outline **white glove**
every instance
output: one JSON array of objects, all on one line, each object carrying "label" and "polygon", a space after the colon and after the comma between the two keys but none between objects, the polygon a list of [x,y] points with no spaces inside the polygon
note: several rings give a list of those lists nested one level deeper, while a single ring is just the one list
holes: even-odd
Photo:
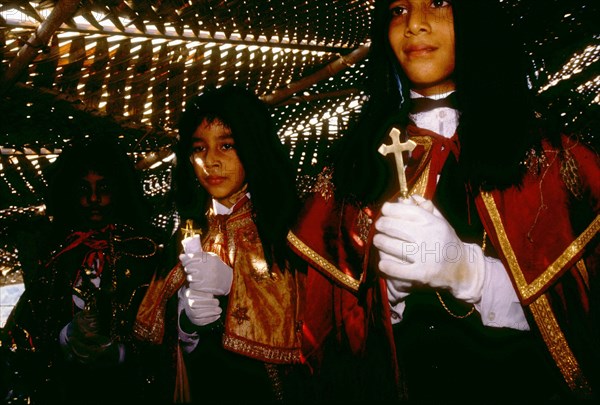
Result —
[{"label": "white glove", "polygon": [[222,310],[219,305],[219,301],[212,294],[206,293],[198,292],[186,287],[182,287],[179,291],[179,302],[189,320],[194,324],[200,326],[204,326],[217,321],[220,317]]},{"label": "white glove", "polygon": [[393,291],[406,291],[408,286],[421,285],[447,289],[458,299],[474,304],[481,300],[483,283],[485,274],[485,257],[480,247],[473,244],[465,244],[460,240],[451,226],[431,202],[418,196],[414,196],[409,199],[401,199],[397,202],[383,204],[382,215],[376,222],[375,226],[378,232],[374,237],[373,243],[380,251],[379,270],[393,287]]},{"label": "white glove", "polygon": [[[413,283],[394,278],[390,278],[386,273],[382,273],[382,277],[385,279],[386,283],[388,298],[389,303],[393,306],[397,305],[401,301],[403,301],[409,294]],[[379,252],[380,257],[380,261],[386,260],[387,261],[392,261],[396,259],[394,257],[389,255],[382,251]]]},{"label": "white glove", "polygon": [[203,252],[199,240],[199,235],[193,237],[184,239],[182,242],[184,249],[184,253],[179,256],[181,262],[187,275],[189,289],[198,292],[206,293],[218,296],[229,294],[231,288],[233,277],[233,270],[219,258],[216,254],[209,252]]},{"label": "white glove", "polygon": [[179,258],[187,275],[188,286],[180,289],[179,299],[189,320],[196,325],[203,326],[218,320],[222,312],[215,295],[226,295],[230,293],[233,277],[233,270],[216,255],[212,253],[202,251],[199,236],[195,235],[182,241],[184,252]]}]

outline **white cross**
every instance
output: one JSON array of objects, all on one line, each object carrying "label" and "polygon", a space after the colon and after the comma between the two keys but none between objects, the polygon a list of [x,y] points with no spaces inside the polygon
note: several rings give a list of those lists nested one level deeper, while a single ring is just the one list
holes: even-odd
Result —
[{"label": "white cross", "polygon": [[379,147],[378,152],[385,156],[390,153],[394,153],[397,170],[400,189],[401,197],[405,199],[408,198],[408,189],[402,152],[407,151],[412,151],[417,146],[415,142],[411,140],[407,140],[404,144],[400,142],[400,132],[397,128],[393,128],[388,135],[392,141],[392,145],[383,144]]}]

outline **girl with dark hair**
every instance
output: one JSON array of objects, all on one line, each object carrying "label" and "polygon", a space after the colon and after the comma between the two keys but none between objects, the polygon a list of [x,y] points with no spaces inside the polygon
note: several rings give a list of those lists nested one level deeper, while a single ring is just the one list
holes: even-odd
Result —
[{"label": "girl with dark hair", "polygon": [[[368,99],[359,122],[341,143],[331,169],[324,172],[289,239],[294,249],[309,262],[308,281],[315,272],[348,297],[355,290],[354,318],[371,319],[378,316],[393,339],[404,396],[416,401],[521,401],[558,399],[571,396],[589,398],[600,377],[600,329],[596,272],[599,254],[600,162],[597,154],[575,139],[539,129],[528,89],[515,29],[504,22],[502,8],[493,0],[382,0],[375,3],[370,60]],[[372,324],[364,322],[357,329],[332,328],[361,344]],[[372,304],[366,291],[376,292],[379,287],[386,292],[383,308]],[[320,350],[331,337],[325,333],[316,340],[315,351]],[[324,297],[333,288],[323,281]]]},{"label": "girl with dark hair", "polygon": [[[122,403],[171,400],[172,391],[165,387],[173,383],[174,369],[167,346],[151,346],[137,338],[134,332],[134,324],[140,304],[150,281],[161,264],[161,249],[148,232],[148,219],[142,187],[132,162],[114,140],[98,136],[78,141],[64,150],[50,169],[47,203],[52,220],[47,233],[25,235],[19,248],[24,257],[23,269],[26,288],[2,331],[2,345],[12,348],[11,361],[15,378],[11,396],[33,403]],[[158,385],[150,386],[147,381],[155,381]],[[171,348],[176,341],[173,335]]]},{"label": "girl with dark hair", "polygon": [[[268,109],[253,93],[241,88],[228,86],[206,92],[188,102],[180,122],[175,177],[175,189],[177,206],[186,229],[198,229],[201,235],[186,235],[182,242],[183,250],[179,271],[184,272],[188,281],[179,291],[180,337],[186,360],[191,400],[195,402],[219,403],[287,401],[299,402],[308,395],[300,384],[304,370],[301,361],[298,327],[302,320],[303,274],[293,267],[290,252],[285,238],[298,206],[294,183],[294,173],[272,125]],[[224,378],[235,382],[235,390],[222,389]]]}]

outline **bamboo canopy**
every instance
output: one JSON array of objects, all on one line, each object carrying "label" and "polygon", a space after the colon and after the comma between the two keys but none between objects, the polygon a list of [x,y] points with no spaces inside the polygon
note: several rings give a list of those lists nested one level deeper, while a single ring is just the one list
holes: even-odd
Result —
[{"label": "bamboo canopy", "polygon": [[[145,191],[156,207],[155,225],[168,231],[176,224],[176,213],[165,201],[169,185],[177,121],[186,101],[206,88],[234,83],[250,88],[269,104],[282,141],[298,171],[299,185],[303,190],[323,163],[332,144],[341,137],[360,111],[364,98],[365,61],[368,57],[370,16],[374,0],[47,0],[38,1],[0,0],[0,280],[20,267],[6,229],[18,220],[43,212],[44,171],[73,139],[100,133],[116,137],[127,147],[143,175]],[[600,78],[600,33],[597,22],[599,7],[597,0],[544,0],[542,7],[539,0],[499,0],[511,15],[515,25],[526,26],[528,35],[522,40],[531,59],[530,85],[551,110],[562,115],[564,128],[597,139]]]}]

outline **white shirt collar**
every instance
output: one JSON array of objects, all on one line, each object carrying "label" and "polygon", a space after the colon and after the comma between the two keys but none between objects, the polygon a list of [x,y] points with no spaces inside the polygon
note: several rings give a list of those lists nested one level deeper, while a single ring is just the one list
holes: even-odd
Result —
[{"label": "white shirt collar", "polygon": [[[429,130],[448,138],[452,137],[456,131],[458,124],[460,114],[459,111],[453,108],[445,107],[440,107],[432,110],[409,115],[409,117],[418,127]],[[434,95],[427,97],[433,99],[441,99],[449,95],[455,91],[453,90],[448,92]],[[410,89],[410,98],[419,98],[426,97]]]},{"label": "white shirt collar", "polygon": [[428,98],[436,100],[442,99],[448,96],[454,92],[455,92],[455,90],[451,90],[447,92],[438,94],[436,94],[429,96],[425,96],[418,93],[413,90],[410,90],[410,97],[411,99],[418,98]]},{"label": "white shirt collar", "polygon": [[232,213],[233,209],[237,203],[238,202],[245,196],[249,197],[250,199],[250,194],[249,192],[245,194],[240,196],[240,199],[234,204],[230,207],[228,207],[222,204],[216,200],[212,198],[212,204],[213,212],[218,215],[228,215]]}]

